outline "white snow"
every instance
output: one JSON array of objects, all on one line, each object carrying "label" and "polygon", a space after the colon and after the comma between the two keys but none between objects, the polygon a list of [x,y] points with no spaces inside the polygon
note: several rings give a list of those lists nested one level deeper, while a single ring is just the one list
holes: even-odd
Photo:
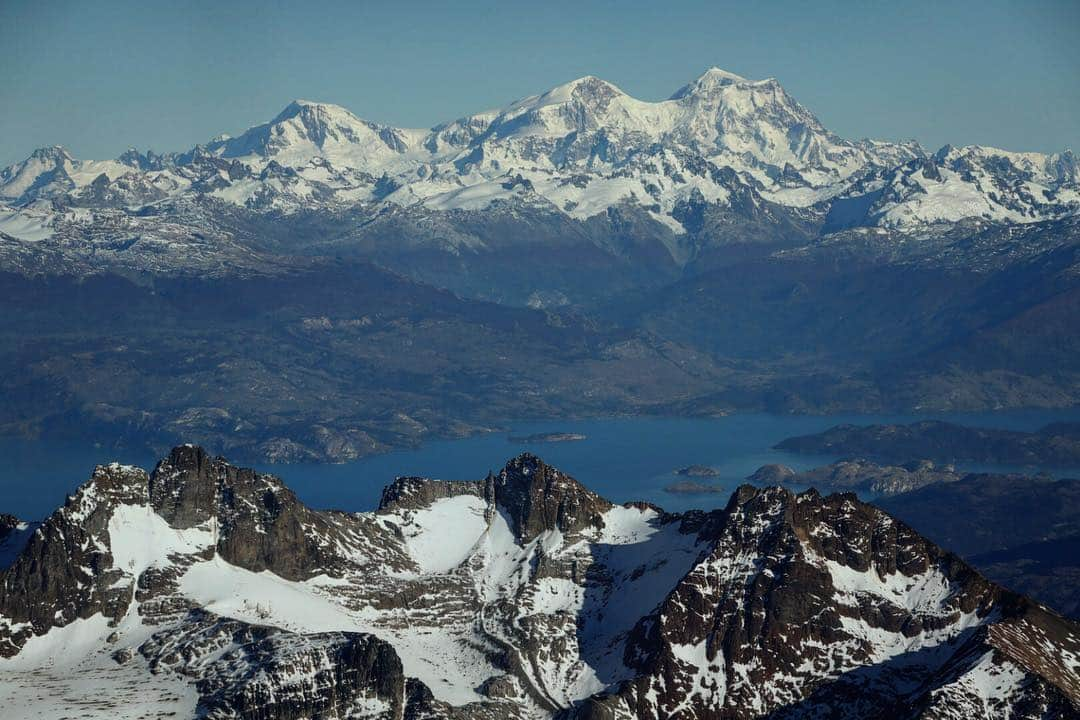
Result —
[{"label": "white snow", "polygon": [[53,218],[52,214],[28,208],[20,209],[14,209],[0,205],[0,232],[24,241],[40,241],[49,239],[55,234],[52,225]]},{"label": "white snow", "polygon": [[[78,717],[107,717],[119,720],[135,720],[148,717],[194,717],[198,695],[193,683],[183,676],[170,673],[151,675],[145,661],[137,653],[124,665],[117,664],[109,655],[118,648],[136,649],[156,629],[142,624],[136,613],[130,611],[115,628],[100,614],[52,629],[44,635],[31,637],[19,654],[11,658],[0,658],[0,714],[7,720],[63,720]],[[119,638],[115,645],[106,639],[115,632]]]},{"label": "white snow", "polygon": [[204,527],[180,530],[173,528],[149,506],[129,505],[119,505],[110,517],[108,528],[113,565],[135,579],[147,568],[157,563],[166,562],[169,556],[175,554],[181,555],[198,553],[216,544],[216,517]]},{"label": "white snow", "polygon": [[440,573],[449,571],[466,560],[471,550],[488,527],[484,515],[486,505],[483,499],[469,494],[437,500],[430,507],[409,513],[407,523],[402,528],[406,538],[406,545],[410,555],[424,573]]},{"label": "white snow", "polygon": [[[374,178],[387,177],[399,188],[379,202],[407,206],[420,201],[433,211],[484,209],[497,199],[534,202],[539,197],[573,218],[585,220],[627,200],[647,208],[652,216],[678,234],[684,230],[672,216],[674,206],[694,192],[721,206],[729,201],[729,188],[714,176],[716,168],[733,168],[741,183],[760,183],[763,196],[781,204],[805,206],[845,192],[851,179],[867,168],[895,168],[920,152],[914,145],[872,141],[849,142],[831,134],[773,79],[754,81],[714,67],[664,101],[634,99],[607,81],[587,76],[503,106],[424,130],[389,127],[366,121],[338,105],[297,100],[271,121],[253,127],[236,138],[218,138],[206,146],[209,153],[246,166],[247,176],[231,179],[226,172],[192,164],[145,172],[115,161],[77,161],[61,148],[48,149],[5,171],[0,180],[0,196],[16,200],[41,178],[52,178],[49,191],[81,193],[101,174],[113,181],[126,175],[141,178],[136,185],[174,196],[187,192],[198,179],[221,184],[211,194],[231,203],[290,213],[322,202],[336,207],[375,202]],[[987,214],[989,187],[970,188],[947,183],[948,188],[907,195],[897,208],[883,208],[880,222],[891,225],[931,222],[936,218]],[[1003,157],[1036,175],[1028,191],[1034,195],[1059,182],[1059,156],[979,149],[970,153],[983,159]],[[1036,220],[1038,213],[1001,212],[992,206],[991,217],[1022,221]],[[1080,199],[1071,177],[1055,208]],[[519,174],[532,182],[535,193],[502,185]],[[260,178],[272,161],[295,172]],[[31,225],[19,231],[28,238],[43,237],[43,229]],[[781,181],[776,176],[790,166],[798,174]],[[146,200],[136,192],[131,201],[138,204]]]},{"label": "white snow", "polygon": [[[981,705],[985,717],[993,717],[992,708],[1004,698],[1008,697],[1021,688],[1027,680],[1027,673],[1011,661],[996,661],[994,650],[989,650],[981,656],[973,666],[957,679],[955,684],[977,699]],[[952,688],[945,687],[935,691],[935,695],[950,691]]]},{"label": "white snow", "polygon": [[272,625],[300,633],[346,631],[370,633],[390,642],[400,656],[406,674],[426,682],[438,699],[457,705],[482,699],[474,689],[496,671],[475,646],[471,646],[451,628],[428,628],[392,627],[384,621],[395,618],[371,609],[359,612],[350,610],[335,601],[328,592],[320,590],[318,579],[304,583],[290,582],[268,571],[256,573],[231,565],[218,557],[211,560],[194,564],[181,579],[181,592],[214,613],[255,623]]}]

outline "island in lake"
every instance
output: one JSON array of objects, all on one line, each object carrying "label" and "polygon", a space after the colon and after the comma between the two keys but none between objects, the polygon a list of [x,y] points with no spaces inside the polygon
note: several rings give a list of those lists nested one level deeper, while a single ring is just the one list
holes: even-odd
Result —
[{"label": "island in lake", "polygon": [[544,443],[567,442],[580,441],[585,440],[587,436],[579,433],[561,432],[547,432],[545,433],[538,433],[525,436],[509,436],[508,440],[512,443]]},{"label": "island in lake", "polygon": [[702,483],[697,481],[689,480],[680,480],[665,487],[664,491],[675,494],[712,494],[725,492],[724,486],[719,485]]},{"label": "island in lake", "polygon": [[720,473],[714,468],[707,466],[694,464],[687,466],[675,471],[676,475],[687,477],[717,477]]}]

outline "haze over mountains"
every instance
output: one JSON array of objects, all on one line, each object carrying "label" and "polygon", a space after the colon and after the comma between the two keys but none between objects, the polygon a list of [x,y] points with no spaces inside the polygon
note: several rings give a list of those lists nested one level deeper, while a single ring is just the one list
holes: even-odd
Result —
[{"label": "haze over mountains", "polygon": [[0,264],[6,344],[0,368],[27,368],[1,383],[3,432],[34,435],[86,435],[103,442],[139,442],[163,449],[182,437],[264,459],[343,459],[431,437],[480,430],[508,417],[636,413],[710,414],[735,411],[946,410],[1070,406],[1080,402],[1080,349],[1076,329],[1080,187],[1074,154],[1018,153],[977,146],[926,150],[915,143],[843,139],[834,135],[772,79],[753,81],[713,68],[662,102],[639,101],[599,78],[586,77],[504,106],[419,131],[371,124],[339,106],[295,100],[270,122],[178,153],[127,152],[116,160],[77,160],[60,147],[44,148],[0,173]]}]

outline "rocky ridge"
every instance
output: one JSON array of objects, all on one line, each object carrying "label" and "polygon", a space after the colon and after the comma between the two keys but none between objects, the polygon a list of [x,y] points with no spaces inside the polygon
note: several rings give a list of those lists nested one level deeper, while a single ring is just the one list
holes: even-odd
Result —
[{"label": "rocky ridge", "polygon": [[[985,580],[965,563],[854,496],[741,487],[722,511],[673,515],[643,504],[612,505],[535,456],[523,454],[483,480],[451,483],[403,477],[387,488],[376,513],[311,511],[278,481],[182,445],[150,472],[105,465],[30,536],[16,559],[0,575],[0,692],[9,707],[22,707],[37,687],[54,699],[37,706],[45,716],[61,716],[84,682],[100,683],[89,716],[167,713],[223,718],[370,717],[532,718],[561,717],[723,718],[836,716],[893,717],[960,717],[970,707],[987,707],[992,717],[1074,716],[1080,711],[1080,633],[1074,623]],[[127,699],[132,687],[146,688],[139,704]]]}]

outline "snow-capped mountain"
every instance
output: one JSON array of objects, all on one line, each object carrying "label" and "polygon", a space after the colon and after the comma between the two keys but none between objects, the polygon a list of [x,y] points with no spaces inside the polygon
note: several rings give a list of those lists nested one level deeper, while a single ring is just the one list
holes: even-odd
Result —
[{"label": "snow-capped mountain", "polygon": [[827,717],[846,718],[1076,717],[1080,710],[1080,627],[1032,602],[996,586],[886,514],[847,495],[794,494],[779,488],[739,488],[724,510],[673,515],[646,504],[613,505],[533,455],[521,455],[484,480],[449,482],[403,477],[384,490],[378,512],[318,512],[305,507],[281,482],[186,446],[177,448],[150,473],[121,465],[104,466],[36,530],[9,520],[0,526],[11,562],[0,574],[0,692],[9,717],[130,717],[159,713],[214,718],[686,718]]},{"label": "snow-capped mountain", "polygon": [[62,145],[37,149],[25,160],[0,171],[0,199],[23,203],[35,199],[61,196],[66,193],[82,191],[99,178],[105,178],[100,182],[109,183],[130,173],[132,169],[117,161],[88,161],[76,160]]},{"label": "snow-capped mountain", "polygon": [[937,223],[953,223],[970,218],[1001,223],[1028,223],[1075,212],[1080,205],[1080,189],[1076,158],[1070,151],[1055,154],[1019,153],[978,146],[955,148],[946,146],[932,156],[913,160],[866,178],[851,187],[832,207],[836,219],[845,224],[901,228]]},{"label": "snow-capped mountain", "polygon": [[273,119],[234,138],[223,136],[183,153],[160,155],[130,151],[114,161],[79,161],[60,147],[38,150],[27,160],[0,171],[0,199],[8,204],[0,231],[17,238],[39,236],[22,216],[38,201],[136,212],[179,197],[208,197],[260,212],[293,213],[315,209],[356,210],[370,218],[390,207],[421,207],[434,213],[491,208],[496,202],[524,208],[540,206],[582,222],[623,204],[634,205],[679,236],[689,231],[680,209],[691,202],[742,212],[775,206],[833,216],[832,226],[871,225],[907,227],[976,218],[999,222],[1030,222],[1076,214],[1080,207],[1077,163],[1072,154],[1011,153],[983,147],[947,148],[930,157],[915,142],[850,141],[836,136],[773,79],[753,81],[713,68],[663,101],[640,101],[600,78],[584,77],[497,109],[472,115],[425,130],[395,128],[366,121],[335,105],[295,100]]}]

